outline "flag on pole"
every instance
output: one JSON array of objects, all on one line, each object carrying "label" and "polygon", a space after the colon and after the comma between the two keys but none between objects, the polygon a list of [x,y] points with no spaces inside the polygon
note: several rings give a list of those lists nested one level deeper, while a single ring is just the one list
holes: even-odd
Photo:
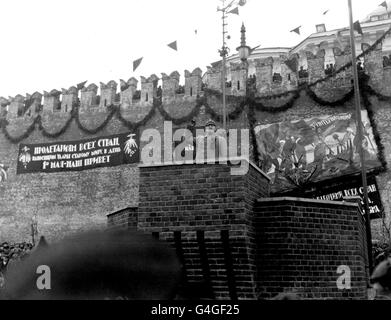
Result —
[{"label": "flag on pole", "polygon": [[298,34],[299,36],[300,34],[300,30],[301,26],[300,26],[296,28],[290,31],[290,32],[294,32]]},{"label": "flag on pole", "polygon": [[137,69],[140,64],[141,64],[143,57],[142,57],[138,59],[133,61],[133,72]]},{"label": "flag on pole", "polygon": [[81,90],[83,87],[84,89],[84,87],[87,82],[88,81],[83,81],[85,82],[82,82],[78,84],[77,85],[77,90]]},{"label": "flag on pole", "polygon": [[379,6],[383,6],[386,10],[388,10],[388,6],[386,1],[382,2]]},{"label": "flag on pole", "polygon": [[359,34],[363,35],[363,32],[359,21],[357,20],[358,21],[354,22],[353,27],[353,29],[359,33]]},{"label": "flag on pole", "polygon": [[173,42],[168,44],[167,46],[176,51],[177,51],[177,41],[175,41]]},{"label": "flag on pole", "polygon": [[229,11],[228,13],[230,13],[234,14],[239,15],[239,11],[238,7],[235,7],[235,8]]}]

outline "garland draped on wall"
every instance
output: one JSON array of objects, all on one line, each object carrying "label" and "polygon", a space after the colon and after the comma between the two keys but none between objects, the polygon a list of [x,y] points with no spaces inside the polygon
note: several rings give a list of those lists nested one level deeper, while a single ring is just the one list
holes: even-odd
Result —
[{"label": "garland draped on wall", "polygon": [[[153,104],[147,115],[141,120],[137,122],[133,122],[124,118],[120,110],[120,106],[108,106],[109,113],[106,118],[98,127],[91,129],[84,126],[80,121],[79,104],[74,104],[65,125],[59,130],[53,133],[46,130],[43,125],[41,115],[36,116],[34,120],[24,133],[18,136],[12,136],[7,129],[7,120],[1,118],[0,126],[5,137],[12,143],[16,144],[29,137],[37,127],[41,131],[42,135],[49,138],[57,138],[66,132],[74,119],[80,131],[91,135],[96,134],[105,128],[111,120],[115,117],[126,127],[130,130],[136,130],[140,127],[145,126],[148,122],[158,111],[165,121],[171,121],[176,125],[186,124],[199,114],[201,106],[205,106],[205,112],[209,114],[212,119],[218,122],[222,122],[222,115],[218,114],[207,102],[207,97],[220,96],[211,90],[205,90],[205,96],[196,100],[196,105],[186,116],[179,118],[172,117],[164,108],[160,99],[155,99]],[[253,96],[243,97],[231,97],[235,102],[236,108],[227,115],[230,120],[236,120],[247,109],[247,115],[251,137],[255,161],[258,162],[260,157],[256,141],[255,128],[257,122],[255,112],[279,113],[287,110],[293,107],[295,103],[300,96],[300,91],[295,92],[291,92],[291,98],[282,105],[277,107],[267,106],[261,101],[265,98],[254,98]],[[381,101],[387,102],[391,102],[391,96],[386,96],[375,91],[368,83],[369,77],[363,75],[360,79],[360,91],[362,95],[364,106],[368,113],[369,120],[373,130],[374,137],[378,147],[378,156],[384,170],[386,167],[386,162],[384,154],[384,150],[374,117],[374,112],[369,97],[374,96]],[[321,98],[308,85],[300,89],[305,91],[308,97],[317,104],[321,106],[334,107],[342,106],[353,98],[354,94],[353,88],[340,99],[333,101],[328,101]]]},{"label": "garland draped on wall", "polygon": [[[204,97],[198,97],[195,106],[187,115],[180,118],[173,118],[164,108],[161,99],[154,99],[152,107],[146,116],[141,120],[137,122],[133,122],[124,118],[119,107],[114,105],[108,106],[109,113],[104,121],[97,127],[93,129],[89,129],[82,124],[80,120],[79,114],[80,103],[75,103],[72,107],[70,116],[63,127],[56,132],[52,133],[46,130],[43,125],[41,115],[37,115],[34,120],[24,133],[18,136],[12,136],[7,129],[8,123],[6,119],[0,119],[0,128],[7,139],[12,143],[16,144],[29,137],[37,127],[41,131],[42,135],[49,138],[57,138],[66,132],[74,119],[80,131],[91,135],[96,134],[105,128],[115,116],[128,130],[136,130],[140,127],[145,126],[148,122],[158,111],[165,121],[171,121],[176,125],[187,123],[199,114],[201,106],[205,106],[205,112],[209,114],[212,119],[218,122],[222,122],[222,115],[218,114],[207,102],[209,97],[213,96],[218,98],[222,96],[221,92],[209,89],[204,89]],[[318,96],[311,88],[324,82],[351,67],[353,62],[348,62],[333,73],[312,83],[299,85],[297,89],[278,94],[261,97],[256,97],[251,93],[245,97],[228,96],[228,99],[236,105],[235,109],[227,114],[229,120],[236,120],[245,111],[247,106],[247,115],[251,136],[255,161],[259,162],[259,153],[254,129],[256,124],[256,120],[255,111],[261,112],[276,113],[286,111],[293,107],[296,101],[299,99],[301,92],[305,92],[310,99],[320,106],[335,107],[341,106],[352,99],[354,95],[354,87],[340,99],[333,101],[327,101]],[[368,96],[376,96],[380,101],[391,102],[391,97],[383,95],[375,91],[368,83],[369,78],[366,74],[361,74],[360,81],[360,91],[362,95],[364,106],[368,114],[378,148],[380,160],[384,169],[386,168],[386,163],[384,155],[384,148],[375,122],[373,108]],[[368,54],[377,48],[377,47],[391,31],[391,26],[375,43],[357,57],[358,59]],[[279,106],[268,106],[263,102],[286,97],[289,97],[287,101]]]}]

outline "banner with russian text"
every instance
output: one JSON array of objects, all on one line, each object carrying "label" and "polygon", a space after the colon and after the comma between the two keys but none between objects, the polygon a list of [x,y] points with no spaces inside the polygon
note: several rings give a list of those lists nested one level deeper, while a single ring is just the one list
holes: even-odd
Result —
[{"label": "banner with russian text", "polygon": [[[310,195],[313,199],[323,200],[342,201],[347,198],[352,197],[360,197],[364,209],[363,190],[361,178],[361,175],[358,175],[349,179],[325,186],[317,190]],[[375,219],[384,217],[384,208],[382,204],[380,193],[378,187],[375,176],[368,176],[367,179],[368,201],[370,219]]]},{"label": "banner with russian text", "polygon": [[32,144],[19,144],[19,153],[17,167],[17,174],[31,173],[36,172],[46,172],[77,171],[102,167],[108,167],[126,164],[139,163],[139,138],[137,133],[119,134],[75,141],[66,141],[50,143]]}]

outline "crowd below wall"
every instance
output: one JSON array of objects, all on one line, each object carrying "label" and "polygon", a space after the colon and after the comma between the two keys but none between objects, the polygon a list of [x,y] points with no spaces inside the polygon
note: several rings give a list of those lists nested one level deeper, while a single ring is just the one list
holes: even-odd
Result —
[{"label": "crowd below wall", "polygon": [[21,259],[28,255],[31,250],[32,250],[33,246],[31,243],[25,242],[19,243],[15,243],[11,244],[7,242],[4,242],[0,244],[0,273],[4,273],[6,270],[8,265],[14,261]]}]

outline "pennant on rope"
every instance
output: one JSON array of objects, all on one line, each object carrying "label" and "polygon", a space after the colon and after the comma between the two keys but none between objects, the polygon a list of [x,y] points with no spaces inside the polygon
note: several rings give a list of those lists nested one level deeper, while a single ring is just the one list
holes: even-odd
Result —
[{"label": "pennant on rope", "polygon": [[353,29],[359,33],[359,34],[363,35],[363,32],[359,21],[357,20],[358,21],[354,22],[353,27]]},{"label": "pennant on rope", "polygon": [[77,90],[80,90],[84,88],[86,83],[88,82],[86,81],[82,82],[77,84]]},{"label": "pennant on rope", "polygon": [[300,30],[301,26],[300,26],[296,28],[290,31],[290,32],[294,32],[298,34],[299,36],[300,34]]},{"label": "pennant on rope", "polygon": [[173,42],[168,44],[167,46],[176,51],[177,51],[177,41],[175,41]]},{"label": "pennant on rope", "polygon": [[235,8],[229,11],[228,13],[230,13],[234,14],[239,15],[239,11],[238,7],[235,7]]},{"label": "pennant on rope", "polygon": [[138,59],[133,61],[133,72],[137,69],[140,64],[141,64],[143,57],[142,57]]},{"label": "pennant on rope", "polygon": [[388,10],[388,6],[386,1],[382,2],[379,6],[383,6],[386,10]]}]

